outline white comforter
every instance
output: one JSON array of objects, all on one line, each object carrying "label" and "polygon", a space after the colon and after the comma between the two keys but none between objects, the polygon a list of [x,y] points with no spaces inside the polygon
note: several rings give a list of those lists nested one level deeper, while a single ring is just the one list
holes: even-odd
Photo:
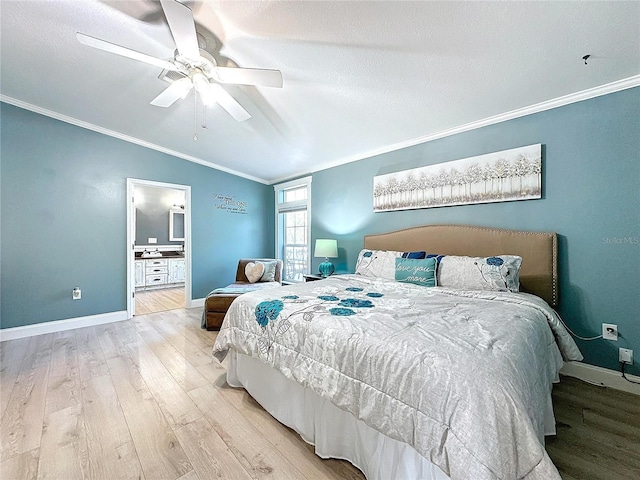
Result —
[{"label": "white comforter", "polygon": [[406,442],[454,479],[560,479],[544,448],[544,412],[551,407],[551,387],[564,359],[577,361],[583,357],[547,303],[532,295],[503,292],[465,291],[425,287],[352,275],[341,275],[320,281],[249,293],[238,298],[230,308],[215,343],[214,353],[221,361],[230,348],[259,359],[392,438]]}]

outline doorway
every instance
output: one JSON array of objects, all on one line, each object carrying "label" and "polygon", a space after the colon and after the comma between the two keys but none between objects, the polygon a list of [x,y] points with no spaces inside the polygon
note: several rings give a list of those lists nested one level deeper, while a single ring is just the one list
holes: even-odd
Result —
[{"label": "doorway", "polygon": [[127,179],[127,310],[129,318],[137,315],[180,308],[191,308],[191,195],[189,186],[137,179]]}]

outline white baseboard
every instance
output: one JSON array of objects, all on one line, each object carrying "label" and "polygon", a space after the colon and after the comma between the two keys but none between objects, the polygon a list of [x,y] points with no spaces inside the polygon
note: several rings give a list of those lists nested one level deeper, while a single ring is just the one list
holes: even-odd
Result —
[{"label": "white baseboard", "polygon": [[205,298],[201,298],[199,299],[192,299],[191,302],[190,308],[203,307],[204,307]]},{"label": "white baseboard", "polygon": [[64,331],[72,329],[85,327],[120,321],[128,319],[127,310],[100,314],[53,321],[23,326],[0,329],[0,342],[39,335]]},{"label": "white baseboard", "polygon": [[[612,370],[587,364],[580,362],[565,362],[559,373],[580,379],[584,381],[640,395],[640,384],[634,384],[624,379],[619,371]],[[631,381],[640,382],[640,377],[633,375],[625,374]]]}]

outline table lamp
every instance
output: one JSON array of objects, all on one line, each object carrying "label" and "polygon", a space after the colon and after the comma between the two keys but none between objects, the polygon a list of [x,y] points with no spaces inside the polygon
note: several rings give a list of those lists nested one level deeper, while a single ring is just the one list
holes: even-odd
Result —
[{"label": "table lamp", "polygon": [[316,239],[314,257],[324,257],[326,260],[319,265],[319,272],[324,277],[331,275],[335,269],[333,264],[328,259],[338,257],[337,242],[336,240],[328,239]]}]

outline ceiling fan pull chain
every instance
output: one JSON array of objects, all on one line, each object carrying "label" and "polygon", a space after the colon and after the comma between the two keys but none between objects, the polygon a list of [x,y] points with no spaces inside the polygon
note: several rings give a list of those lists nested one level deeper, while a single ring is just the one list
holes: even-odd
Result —
[{"label": "ceiling fan pull chain", "polygon": [[206,114],[207,111],[206,106],[203,101],[203,115],[202,113],[203,121],[201,127],[201,128],[206,129],[207,129],[207,125]]},{"label": "ceiling fan pull chain", "polygon": [[194,137],[194,141],[197,141],[197,98],[198,96],[196,91],[194,89]]}]

